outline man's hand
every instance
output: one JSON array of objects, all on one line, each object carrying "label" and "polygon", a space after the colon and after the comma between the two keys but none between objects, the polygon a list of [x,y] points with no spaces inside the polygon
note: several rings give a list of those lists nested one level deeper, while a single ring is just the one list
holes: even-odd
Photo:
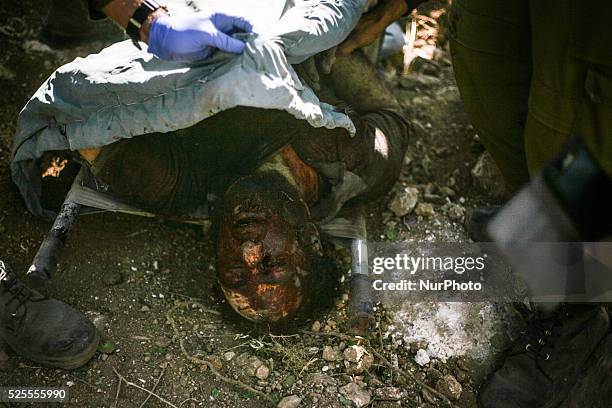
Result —
[{"label": "man's hand", "polygon": [[[233,38],[229,35],[236,32],[248,32],[252,31],[252,25],[242,17],[223,14],[212,10],[202,12],[177,15],[169,15],[163,7],[148,16],[140,28],[140,39],[149,45],[148,51],[161,59],[176,61],[193,61],[208,58],[216,48],[226,52],[237,53],[242,53],[245,46],[243,42]],[[142,4],[144,0],[112,0],[101,9],[104,13],[125,29],[135,10]]]},{"label": "man's hand", "polygon": [[[363,15],[355,28],[344,42],[338,46],[337,56],[346,56],[356,49],[366,46],[372,43],[385,31],[386,27],[407,12],[409,8],[405,0],[381,0],[374,9]],[[415,6],[422,1],[415,1]]]},{"label": "man's hand", "polygon": [[148,51],[161,59],[175,61],[194,61],[208,58],[215,49],[238,54],[243,52],[245,45],[242,41],[233,38],[230,34],[237,32],[248,32],[252,31],[252,26],[248,21],[241,17],[215,13],[198,12],[200,13],[178,15],[160,14],[152,21],[148,37]]}]

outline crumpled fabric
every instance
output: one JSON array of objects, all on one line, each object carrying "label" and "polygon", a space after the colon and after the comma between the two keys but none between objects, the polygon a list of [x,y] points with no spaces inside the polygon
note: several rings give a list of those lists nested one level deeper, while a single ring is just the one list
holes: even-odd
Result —
[{"label": "crumpled fabric", "polygon": [[314,127],[344,128],[354,135],[355,127],[347,115],[320,101],[309,87],[300,81],[292,66],[343,41],[355,26],[367,0],[234,0],[219,3],[220,10],[228,11],[246,8],[253,11],[254,34],[235,34],[246,42],[245,52],[240,55],[217,52],[212,58],[193,64],[161,61],[144,50],[139,50],[129,41],[120,42],[86,58],[78,58],[55,71],[30,99],[19,115],[12,153],[12,176],[32,213],[46,219],[53,219],[56,214],[41,205],[41,170],[36,161],[47,151],[68,150],[101,147],[119,140],[157,132],[165,133],[189,127],[221,111],[240,106],[285,110],[297,118],[305,120]]}]

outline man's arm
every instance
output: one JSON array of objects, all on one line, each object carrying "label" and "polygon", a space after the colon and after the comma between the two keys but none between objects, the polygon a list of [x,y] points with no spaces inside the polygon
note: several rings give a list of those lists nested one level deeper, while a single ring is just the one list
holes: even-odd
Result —
[{"label": "man's arm", "polygon": [[403,15],[410,12],[426,0],[380,0],[376,6],[370,11],[362,16],[354,30],[344,42],[338,46],[337,52],[339,56],[347,55],[356,49],[369,45],[373,42],[385,31],[386,27],[398,19]]},{"label": "man's arm", "polygon": [[[101,11],[106,15],[112,19],[123,28],[126,29],[130,19],[136,10],[143,2],[143,0],[112,0],[110,1],[106,1],[103,7],[101,7]],[[167,13],[164,9],[159,9],[149,15],[140,28],[140,37],[142,42],[148,43],[149,36],[149,32],[151,28],[151,24],[159,15]]]}]

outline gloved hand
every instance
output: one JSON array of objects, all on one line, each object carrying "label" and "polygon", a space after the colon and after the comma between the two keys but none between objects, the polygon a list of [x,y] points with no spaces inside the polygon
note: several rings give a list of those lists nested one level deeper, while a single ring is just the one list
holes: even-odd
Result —
[{"label": "gloved hand", "polygon": [[243,52],[245,45],[242,41],[232,38],[229,34],[236,32],[248,32],[252,31],[252,25],[242,17],[217,13],[199,12],[191,14],[174,15],[164,14],[160,15],[152,22],[148,38],[148,51],[163,60],[178,61],[193,61],[205,59],[211,56],[215,49],[238,54]]}]

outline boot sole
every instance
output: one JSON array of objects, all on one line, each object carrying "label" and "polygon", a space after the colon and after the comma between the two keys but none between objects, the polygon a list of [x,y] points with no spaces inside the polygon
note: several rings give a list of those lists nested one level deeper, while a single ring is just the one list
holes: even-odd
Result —
[{"label": "boot sole", "polygon": [[29,356],[17,347],[14,347],[6,343],[15,353],[36,363],[46,367],[67,370],[72,370],[80,367],[84,365],[95,355],[100,339],[99,333],[95,329],[95,336],[91,344],[78,355],[64,358],[50,358],[47,356]]}]

